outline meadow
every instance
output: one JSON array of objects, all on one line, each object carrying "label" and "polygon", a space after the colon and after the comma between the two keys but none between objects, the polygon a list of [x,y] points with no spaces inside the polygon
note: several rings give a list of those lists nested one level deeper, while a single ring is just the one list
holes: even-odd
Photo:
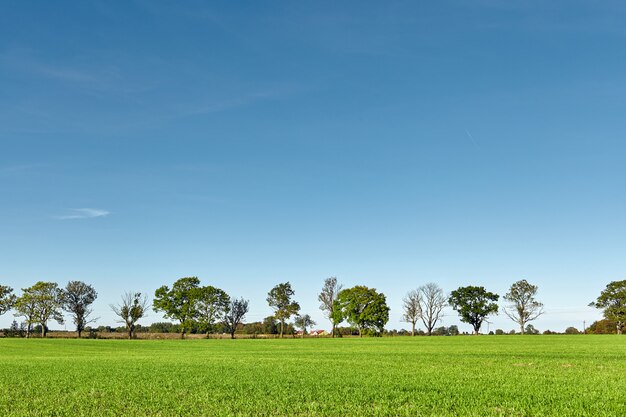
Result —
[{"label": "meadow", "polygon": [[90,340],[0,339],[0,416],[405,416],[626,416],[626,337],[585,335],[577,336],[554,336],[400,337],[352,339],[212,340]]}]

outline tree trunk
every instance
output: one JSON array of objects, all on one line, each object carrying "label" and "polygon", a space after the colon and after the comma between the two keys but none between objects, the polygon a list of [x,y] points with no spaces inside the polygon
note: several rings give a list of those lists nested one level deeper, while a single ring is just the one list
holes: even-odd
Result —
[{"label": "tree trunk", "polygon": [[521,335],[524,335],[525,333],[525,329],[523,323],[520,327],[521,333]]},{"label": "tree trunk", "polygon": [[619,335],[623,334],[622,333],[622,322],[620,321],[618,321],[616,325],[617,329],[616,333]]},{"label": "tree trunk", "polygon": [[412,327],[411,336],[415,336],[415,322],[412,322]]},{"label": "tree trunk", "polygon": [[358,327],[358,331],[360,339],[362,336],[362,332],[361,327]]},{"label": "tree trunk", "polygon": [[134,329],[132,325],[128,327],[128,339],[131,340],[132,340],[133,332]]},{"label": "tree trunk", "polygon": [[78,337],[79,340],[81,337],[82,331],[81,329],[77,329]]},{"label": "tree trunk", "polygon": [[335,338],[336,337],[335,332],[336,334],[336,325],[333,321],[332,328],[332,338]]},{"label": "tree trunk", "polygon": [[282,320],[280,323],[281,324],[280,327],[280,337],[282,340],[283,336],[283,328],[284,324]]},{"label": "tree trunk", "polygon": [[231,339],[235,339],[235,331],[231,331]]},{"label": "tree trunk", "polygon": [[44,324],[42,324],[42,330],[41,334],[44,339],[47,335],[47,326]]},{"label": "tree trunk", "polygon": [[181,331],[181,336],[180,334],[181,339],[185,339],[185,328],[183,327]]}]

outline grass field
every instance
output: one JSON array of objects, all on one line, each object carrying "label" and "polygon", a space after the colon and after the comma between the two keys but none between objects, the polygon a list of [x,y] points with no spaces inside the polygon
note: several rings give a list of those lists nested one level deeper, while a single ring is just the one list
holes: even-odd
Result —
[{"label": "grass field", "polygon": [[109,340],[84,340],[0,339],[0,416],[250,416],[254,415],[301,416],[620,416],[626,415],[626,336],[507,336],[338,339],[135,341]]}]

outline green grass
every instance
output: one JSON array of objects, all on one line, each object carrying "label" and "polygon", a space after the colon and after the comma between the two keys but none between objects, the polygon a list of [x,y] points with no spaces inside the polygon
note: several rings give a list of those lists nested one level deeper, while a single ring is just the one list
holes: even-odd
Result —
[{"label": "green grass", "polygon": [[244,340],[168,340],[164,341],[0,339],[0,416],[259,416],[622,416],[626,415],[626,336],[504,336],[407,338]]}]

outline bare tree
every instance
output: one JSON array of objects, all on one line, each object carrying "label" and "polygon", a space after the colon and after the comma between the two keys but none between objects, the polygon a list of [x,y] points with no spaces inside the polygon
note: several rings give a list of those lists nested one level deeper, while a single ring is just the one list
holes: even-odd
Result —
[{"label": "bare tree", "polygon": [[235,333],[239,324],[244,320],[245,316],[249,310],[249,304],[248,300],[242,298],[238,299],[233,299],[227,308],[226,313],[224,317],[224,322],[231,336],[231,340],[235,338]]},{"label": "bare tree", "polygon": [[342,287],[338,282],[336,277],[329,277],[324,281],[324,285],[322,290],[317,299],[320,301],[320,309],[325,312],[326,316],[332,322],[332,337],[335,337],[337,322],[339,318],[337,314],[334,314],[335,302],[337,298],[337,294],[341,291]]},{"label": "bare tree", "polygon": [[149,308],[148,300],[146,295],[139,292],[135,293],[127,292],[121,297],[121,302],[117,305],[110,305],[110,307],[115,314],[121,318],[120,322],[125,323],[128,333],[128,338],[132,339],[134,336],[135,327],[138,320],[144,317]]},{"label": "bare tree", "polygon": [[405,322],[411,323],[412,327],[411,334],[413,337],[415,334],[416,322],[421,318],[420,295],[417,290],[410,290],[407,294],[403,299],[403,310],[404,312],[402,318]]},{"label": "bare tree", "polygon": [[416,290],[418,295],[419,315],[426,329],[427,334],[430,336],[438,321],[440,321],[443,316],[443,310],[447,303],[446,297],[442,289],[436,283],[427,283]]},{"label": "bare tree", "polygon": [[92,312],[91,306],[97,297],[97,293],[93,287],[81,281],[70,281],[62,291],[61,296],[64,310],[71,314],[72,318],[77,330],[78,338],[80,338],[82,332],[85,328],[87,324],[94,322],[97,318],[89,318]]},{"label": "bare tree", "polygon": [[526,324],[530,321],[534,320],[543,314],[543,304],[535,300],[538,289],[538,287],[529,283],[525,280],[521,280],[513,283],[509,291],[503,298],[511,303],[509,306],[505,307],[504,311],[507,316],[516,323],[520,325],[521,335],[525,333]]}]

